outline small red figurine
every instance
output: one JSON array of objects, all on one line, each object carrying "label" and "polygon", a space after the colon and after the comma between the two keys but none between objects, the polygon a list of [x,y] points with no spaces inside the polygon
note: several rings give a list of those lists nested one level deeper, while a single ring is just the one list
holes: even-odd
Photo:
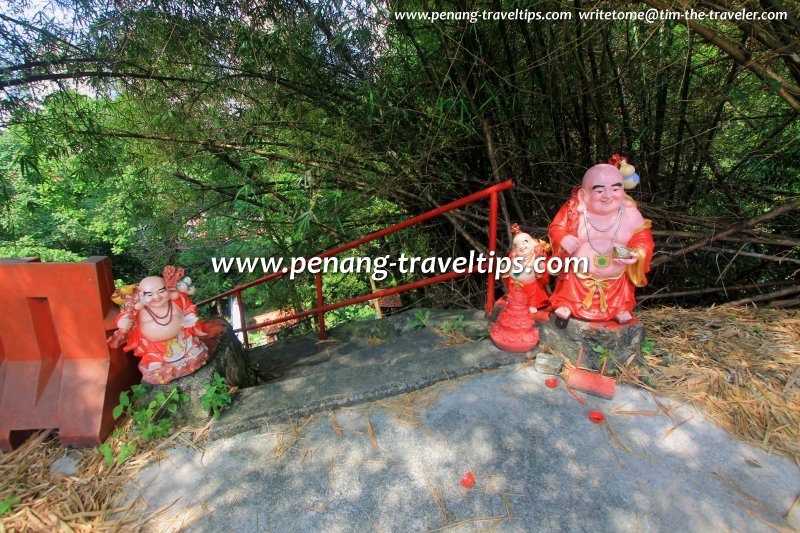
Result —
[{"label": "small red figurine", "polygon": [[513,249],[509,255],[514,265],[511,270],[503,274],[503,280],[508,288],[508,294],[503,298],[505,305],[491,329],[490,336],[497,347],[503,350],[514,352],[525,352],[535,347],[540,339],[533,316],[539,308],[544,307],[548,304],[548,297],[544,287],[547,281],[547,273],[537,274],[534,270],[534,263],[537,257],[546,257],[549,246],[543,241],[534,238],[527,233],[522,232],[518,224],[514,224],[511,229],[513,235]]},{"label": "small red figurine", "polygon": [[490,336],[495,345],[500,349],[513,352],[524,352],[530,350],[536,346],[539,340],[539,335],[536,329],[534,320],[529,308],[527,296],[520,285],[516,282],[512,282],[507,297],[507,305],[500,313],[496,321],[491,327]]},{"label": "small red figurine", "polygon": [[[511,285],[515,284],[521,288],[526,296],[531,313],[535,313],[548,305],[548,296],[545,288],[550,277],[547,272],[537,273],[534,269],[536,259],[541,257],[546,260],[551,246],[544,241],[534,238],[530,234],[523,232],[518,224],[512,224],[511,231],[513,235],[513,247],[509,256],[515,264],[521,266],[521,270],[513,269],[509,272],[504,273],[502,277],[504,283],[510,289]],[[544,261],[539,262],[544,268]]]}]

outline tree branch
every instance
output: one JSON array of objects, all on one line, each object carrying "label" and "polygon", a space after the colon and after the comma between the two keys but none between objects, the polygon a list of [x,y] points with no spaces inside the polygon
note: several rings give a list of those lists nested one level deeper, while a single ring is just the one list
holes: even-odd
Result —
[{"label": "tree branch", "polygon": [[[688,27],[704,39],[732,57],[736,61],[767,83],[777,83],[777,94],[795,111],[800,113],[800,101],[798,97],[800,93],[800,87],[783,78],[773,71],[760,63],[752,59],[750,52],[729,41],[709,28],[692,20],[684,20]],[[666,10],[667,6],[656,0],[641,0],[646,4],[657,9]]]},{"label": "tree branch", "polygon": [[651,266],[654,267],[665,263],[676,257],[684,256],[689,253],[705,246],[711,243],[715,240],[754,226],[800,207],[800,199],[776,208],[766,213],[750,219],[743,221],[717,233],[713,233],[680,250],[663,255],[652,261]]}]

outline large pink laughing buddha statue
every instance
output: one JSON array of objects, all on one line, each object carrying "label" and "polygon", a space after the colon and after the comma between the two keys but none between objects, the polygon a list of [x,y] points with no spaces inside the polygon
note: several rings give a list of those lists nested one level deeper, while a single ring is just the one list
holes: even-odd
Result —
[{"label": "large pink laughing buddha statue", "polygon": [[572,316],[591,321],[615,320],[620,324],[630,322],[635,303],[634,287],[644,287],[654,247],[649,220],[645,220],[632,199],[625,194],[625,189],[634,187],[638,180],[635,170],[625,159],[615,155],[607,164],[599,164],[590,168],[583,177],[582,186],[573,190],[570,198],[557,214],[549,228],[549,233],[554,252],[562,257],[585,257],[588,261],[588,272],[564,272],[559,275],[550,302],[557,316],[563,320]]},{"label": "large pink laughing buddha statue", "polygon": [[128,296],[119,291],[115,293],[114,301],[124,306],[117,320],[118,332],[109,339],[109,343],[116,347],[126,341],[124,350],[134,350],[134,355],[141,358],[139,366],[144,381],[154,384],[162,384],[192,373],[206,363],[210,350],[205,343],[220,332],[220,326],[212,321],[198,322],[196,307],[188,297],[195,292],[191,279],[183,275],[183,269],[169,266],[164,269],[164,276],[150,276],[143,279],[134,290],[128,290]]}]

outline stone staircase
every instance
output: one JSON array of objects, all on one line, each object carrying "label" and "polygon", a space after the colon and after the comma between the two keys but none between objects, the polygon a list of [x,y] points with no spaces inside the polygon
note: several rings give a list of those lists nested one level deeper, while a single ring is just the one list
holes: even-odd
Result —
[{"label": "stone staircase", "polygon": [[[488,324],[480,310],[439,310],[416,309],[379,320],[362,321],[343,324],[329,331],[329,340],[321,341],[314,335],[295,337],[268,346],[249,350],[248,357],[257,368],[263,384],[237,391],[233,405],[216,420],[210,429],[213,438],[225,437],[288,419],[326,410],[379,399],[423,388],[440,381],[524,361],[524,354],[504,352],[495,348],[488,336]],[[450,344],[443,329],[458,322],[461,315],[464,319],[457,331],[469,340],[460,344]],[[417,314],[428,312],[427,327],[418,330]]]}]

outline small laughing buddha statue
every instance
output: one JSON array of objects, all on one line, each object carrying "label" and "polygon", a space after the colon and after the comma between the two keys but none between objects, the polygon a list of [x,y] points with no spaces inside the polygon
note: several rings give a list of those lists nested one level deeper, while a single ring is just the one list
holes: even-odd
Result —
[{"label": "small laughing buddha statue", "polygon": [[150,276],[143,279],[135,286],[129,285],[116,290],[111,299],[122,308],[116,322],[118,329],[108,341],[111,346],[133,351],[134,355],[142,359],[138,366],[144,381],[153,384],[163,384],[192,373],[205,364],[209,356],[209,342],[221,332],[221,326],[215,321],[198,321],[197,308],[189,298],[196,291],[190,277],[185,276],[182,268],[166,266],[162,276]]}]

